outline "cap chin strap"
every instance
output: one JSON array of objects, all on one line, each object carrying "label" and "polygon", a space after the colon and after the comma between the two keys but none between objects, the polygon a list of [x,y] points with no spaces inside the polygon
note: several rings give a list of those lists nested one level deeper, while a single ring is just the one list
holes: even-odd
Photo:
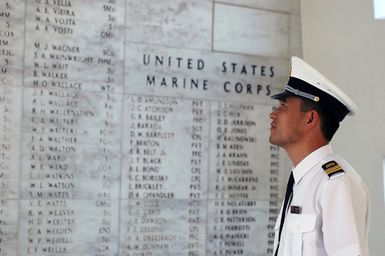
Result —
[{"label": "cap chin strap", "polygon": [[292,93],[298,96],[300,96],[311,100],[317,102],[320,100],[318,96],[313,95],[299,90],[292,87],[288,85],[286,85],[284,89],[287,91]]}]

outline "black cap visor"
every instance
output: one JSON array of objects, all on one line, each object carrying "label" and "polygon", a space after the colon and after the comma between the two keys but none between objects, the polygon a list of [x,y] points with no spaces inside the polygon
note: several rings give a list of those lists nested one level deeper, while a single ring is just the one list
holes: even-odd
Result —
[{"label": "black cap visor", "polygon": [[290,96],[296,96],[296,95],[290,92],[286,91],[279,93],[272,96],[271,97],[272,99],[281,100],[286,98]]}]

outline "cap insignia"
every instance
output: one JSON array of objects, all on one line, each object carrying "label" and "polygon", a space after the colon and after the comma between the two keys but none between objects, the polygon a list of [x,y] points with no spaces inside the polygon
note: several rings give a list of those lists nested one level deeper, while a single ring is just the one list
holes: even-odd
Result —
[{"label": "cap insignia", "polygon": [[323,165],[322,166],[322,167],[327,175],[330,177],[338,173],[344,173],[344,170],[340,167],[339,163],[338,165],[335,161],[330,161]]}]

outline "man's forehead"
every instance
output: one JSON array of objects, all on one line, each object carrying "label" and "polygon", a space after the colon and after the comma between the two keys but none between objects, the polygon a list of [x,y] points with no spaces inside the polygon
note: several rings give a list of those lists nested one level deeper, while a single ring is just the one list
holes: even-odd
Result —
[{"label": "man's forehead", "polygon": [[285,97],[284,97],[278,100],[281,102],[286,102],[284,103],[291,102],[299,102],[303,100],[299,97],[295,96],[287,96]]}]

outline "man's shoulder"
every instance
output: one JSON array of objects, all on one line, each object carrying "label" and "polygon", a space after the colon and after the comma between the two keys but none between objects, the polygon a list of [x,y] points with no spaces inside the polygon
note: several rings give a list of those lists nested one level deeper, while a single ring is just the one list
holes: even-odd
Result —
[{"label": "man's shoulder", "polygon": [[321,161],[320,160],[319,167],[325,176],[329,179],[334,179],[342,176],[349,175],[353,172],[354,173],[356,172],[353,168],[346,160],[339,156],[333,153],[328,156]]},{"label": "man's shoulder", "polygon": [[340,176],[345,175],[345,171],[337,161],[339,160],[335,159],[331,159],[333,160],[329,160],[321,165],[322,168],[324,172],[330,179],[335,178]]},{"label": "man's shoulder", "polygon": [[360,176],[352,166],[350,163],[349,163],[343,158],[335,154],[331,154],[319,163],[319,167],[324,174],[329,179],[335,179],[341,177],[347,176],[351,178],[357,179],[361,179]]}]

